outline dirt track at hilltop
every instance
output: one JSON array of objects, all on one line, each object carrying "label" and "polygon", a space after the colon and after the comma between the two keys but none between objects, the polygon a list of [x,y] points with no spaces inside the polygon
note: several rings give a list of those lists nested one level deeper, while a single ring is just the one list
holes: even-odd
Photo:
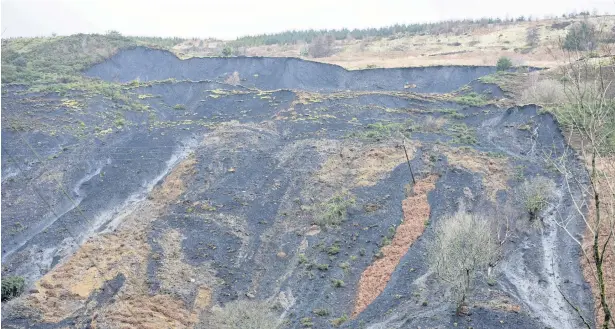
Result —
[{"label": "dirt track at hilltop", "polygon": [[[122,81],[141,80],[125,87],[132,100],[148,107],[140,112],[120,107],[112,100],[73,92],[62,96],[23,93],[17,86],[3,94],[2,169],[12,175],[2,181],[2,249],[3,275],[23,275],[31,287],[49,285],[3,305],[3,324],[54,329],[75,324],[114,328],[131,318],[120,310],[124,306],[140,317],[154,312],[160,321],[176,327],[192,326],[210,307],[245,298],[263,300],[276,306],[287,328],[302,328],[301,319],[310,318],[316,328],[332,327],[331,319],[352,315],[361,291],[361,275],[388,253],[385,237],[397,245],[396,232],[404,229],[406,191],[410,176],[401,144],[403,138],[414,148],[409,160],[418,180],[439,176],[432,191],[424,193],[429,211],[421,214],[423,234],[402,241],[408,252],[396,250],[394,260],[387,268],[388,284],[379,284],[344,327],[400,328],[451,325],[469,320],[475,328],[578,327],[574,312],[563,305],[560,297],[532,292],[557,285],[586,312],[592,312],[591,295],[583,280],[577,250],[548,218],[542,231],[530,228],[525,218],[518,221],[514,239],[504,246],[504,259],[492,287],[483,279],[477,281],[472,315],[459,319],[444,296],[445,290],[428,271],[424,257],[426,243],[433,237],[432,223],[462,207],[473,212],[494,212],[497,204],[513,199],[514,188],[525,178],[539,174],[561,181],[542,161],[546,151],[557,157],[566,144],[553,118],[532,106],[504,109],[488,104],[478,108],[455,103],[453,95],[410,93],[403,86],[416,83],[413,92],[451,92],[494,68],[448,67],[350,72],[334,66],[290,59],[211,58],[180,61],[168,52],[136,48],[119,54],[85,72],[90,76]],[[353,200],[340,227],[318,227],[320,211],[341,192]],[[58,188],[79,191],[81,214],[71,208],[40,231],[54,212],[41,205],[32,187],[59,209],[67,206]],[[102,278],[92,279],[83,255],[92,250],[92,241],[114,241],[114,249],[95,257],[95,266],[113,269]],[[166,187],[173,186],[178,170],[182,172],[181,188],[152,212]],[[95,282],[86,289],[70,289],[70,284],[52,275],[61,270],[71,282]],[[130,223],[139,223],[139,240],[123,243],[117,236],[131,237]],[[224,80],[236,70],[242,78],[241,86],[225,85]],[[69,290],[74,299],[50,296],[55,288]],[[172,296],[163,303],[173,314],[155,308],[159,296]],[[190,171],[177,164],[178,153],[190,159]],[[23,148],[23,139],[35,147],[43,161]],[[573,213],[566,197],[561,197],[561,211]],[[114,256],[135,260],[113,266]],[[540,127],[536,136],[523,127]],[[328,315],[315,315],[314,309],[326,310]],[[486,99],[503,97],[493,91]],[[153,81],[170,78],[189,81]],[[190,320],[172,318],[180,313]],[[552,275],[551,259],[558,275]],[[82,108],[69,108],[76,101]]]}]

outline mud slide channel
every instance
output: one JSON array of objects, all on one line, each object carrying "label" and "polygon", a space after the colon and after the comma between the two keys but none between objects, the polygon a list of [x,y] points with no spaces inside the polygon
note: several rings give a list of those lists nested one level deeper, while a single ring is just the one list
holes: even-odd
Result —
[{"label": "mud slide channel", "polygon": [[413,242],[421,236],[425,228],[430,215],[430,206],[427,197],[428,193],[434,189],[437,176],[430,176],[416,182],[411,195],[402,201],[403,217],[403,221],[397,228],[392,241],[389,245],[382,247],[382,257],[373,262],[362,274],[360,279],[354,309],[352,315],[354,318],[360,313],[380,295],[385,288],[397,266],[402,258],[410,248]]}]

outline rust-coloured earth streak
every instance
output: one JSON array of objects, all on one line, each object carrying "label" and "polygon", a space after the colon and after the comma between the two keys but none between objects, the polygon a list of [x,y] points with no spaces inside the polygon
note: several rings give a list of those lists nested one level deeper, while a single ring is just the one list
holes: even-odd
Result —
[{"label": "rust-coloured earth streak", "polygon": [[397,228],[391,244],[383,247],[382,250],[383,257],[376,260],[362,273],[358,287],[354,310],[352,314],[353,318],[361,312],[382,293],[395,269],[414,241],[418,239],[424,231],[425,227],[425,221],[429,219],[430,211],[430,207],[427,197],[428,193],[434,189],[437,176],[432,175],[416,182],[414,189],[414,194],[408,197],[402,201],[403,221]]}]

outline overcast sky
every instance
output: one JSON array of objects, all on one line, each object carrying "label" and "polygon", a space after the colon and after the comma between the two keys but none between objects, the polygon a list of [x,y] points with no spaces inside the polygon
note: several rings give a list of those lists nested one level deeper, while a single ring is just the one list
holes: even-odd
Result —
[{"label": "overcast sky", "polygon": [[237,0],[170,0],[164,1],[152,0],[1,0],[1,13],[2,37],[49,35],[53,33],[64,35],[79,33],[102,33],[108,30],[116,30],[125,35],[200,37],[211,37],[229,39],[244,35],[275,32],[292,29],[352,28],[377,27],[400,23],[436,21],[457,18],[503,17],[559,15],[565,12],[580,11],[597,9],[600,14],[615,13],[615,0],[370,0],[308,0],[304,1],[274,0],[243,1]]}]

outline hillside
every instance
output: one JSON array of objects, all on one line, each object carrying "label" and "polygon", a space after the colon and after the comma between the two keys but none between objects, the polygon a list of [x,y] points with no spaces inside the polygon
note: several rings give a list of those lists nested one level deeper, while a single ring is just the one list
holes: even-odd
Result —
[{"label": "hillside", "polygon": [[[226,48],[262,42],[244,38],[234,42],[126,37],[116,34],[2,40],[2,326],[9,328],[379,328],[593,328],[604,319],[590,256],[592,229],[583,221],[595,215],[590,198],[595,182],[612,182],[615,134],[606,133],[600,149],[597,174],[576,131],[588,128],[566,121],[570,114],[601,115],[600,131],[615,131],[613,90],[606,88],[593,112],[571,112],[579,108],[566,99],[560,70],[581,63],[613,72],[609,38],[600,38],[601,45],[573,63],[563,63],[550,42],[578,25],[546,20],[477,26],[456,34],[406,35],[336,40],[333,55],[314,59],[298,56],[307,43],[252,45],[241,50],[246,56],[217,56]],[[615,249],[608,237],[608,225],[613,221],[613,199],[601,189],[603,222],[597,240],[603,245],[607,300],[613,301]],[[614,17],[591,17],[591,23],[611,31]],[[500,56],[511,56],[515,67],[495,69]],[[536,44],[527,46],[528,31],[538,31]],[[5,286],[19,292],[5,299]],[[613,73],[599,73],[610,81]],[[576,24],[581,18],[562,20]]]},{"label": "hillside", "polygon": [[[315,58],[307,53],[312,35],[299,36],[292,43],[282,43],[284,33],[277,39],[275,35],[261,41],[260,38],[243,38],[233,42],[223,42],[215,40],[187,40],[173,47],[172,51],[182,58],[198,56],[219,56],[226,46],[239,55],[252,56],[275,56],[307,58],[326,63],[336,64],[348,69],[360,69],[382,67],[396,67],[446,65],[494,65],[500,56],[509,56],[516,65],[540,67],[556,67],[564,60],[563,55],[555,51],[557,44],[565,35],[571,24],[585,20],[581,16],[574,18],[561,18],[526,21],[507,22],[488,20],[481,20],[473,22],[459,21],[420,25],[414,27],[410,26],[405,29],[393,27],[392,31],[380,32],[367,30],[354,38],[351,31],[345,33],[333,32],[336,38],[330,55]],[[615,26],[615,16],[588,17],[588,21],[605,31],[611,31]]]}]

